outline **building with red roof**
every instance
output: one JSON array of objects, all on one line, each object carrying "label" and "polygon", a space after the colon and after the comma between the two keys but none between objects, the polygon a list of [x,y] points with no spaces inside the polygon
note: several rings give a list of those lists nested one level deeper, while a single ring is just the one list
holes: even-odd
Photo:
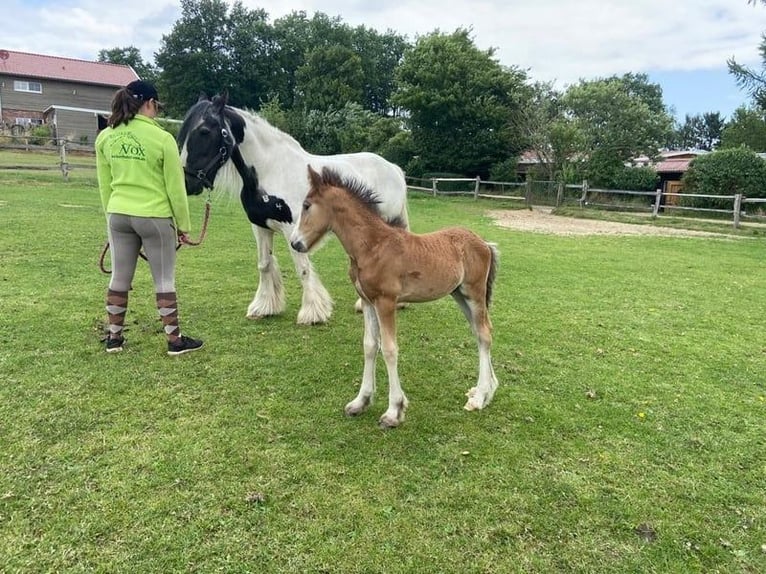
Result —
[{"label": "building with red roof", "polygon": [[110,112],[112,97],[117,89],[139,78],[131,66],[20,52],[0,49],[0,121],[5,129],[36,124],[50,124],[54,138],[61,138],[81,144],[92,145],[99,130],[103,127]]}]

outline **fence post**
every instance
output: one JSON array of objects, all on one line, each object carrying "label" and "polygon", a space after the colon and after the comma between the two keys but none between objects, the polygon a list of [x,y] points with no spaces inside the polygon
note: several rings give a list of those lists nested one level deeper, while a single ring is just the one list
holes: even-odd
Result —
[{"label": "fence post", "polygon": [[557,208],[561,205],[563,198],[564,184],[563,182],[559,182],[557,187],[556,206]]},{"label": "fence post", "polygon": [[588,190],[588,184],[587,180],[583,180],[582,187],[582,195],[579,200],[580,207],[583,208],[585,204],[587,196]]},{"label": "fence post", "polygon": [[474,200],[478,199],[479,192],[480,186],[480,176],[477,175],[476,178],[474,192]]},{"label": "fence post", "polygon": [[657,188],[656,191],[656,196],[655,201],[653,207],[652,216],[657,218],[661,204],[662,192],[661,188]]},{"label": "fence post", "polygon": [[436,178],[432,178],[432,194],[435,198],[437,195],[437,182]]},{"label": "fence post", "polygon": [[532,196],[531,185],[532,183],[530,179],[525,180],[525,203],[530,210],[532,207]]},{"label": "fence post", "polygon": [[60,160],[60,168],[63,176],[65,180],[68,180],[68,174],[69,170],[66,155],[66,139],[61,139],[63,140],[59,140]]},{"label": "fence post", "polygon": [[735,195],[734,199],[734,203],[733,224],[735,229],[738,229],[740,225],[741,208],[742,204],[743,194],[739,193]]}]

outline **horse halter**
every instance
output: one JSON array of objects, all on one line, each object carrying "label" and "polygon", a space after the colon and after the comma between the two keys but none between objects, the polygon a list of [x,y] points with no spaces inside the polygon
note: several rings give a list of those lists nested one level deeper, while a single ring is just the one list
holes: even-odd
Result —
[{"label": "horse halter", "polygon": [[231,156],[232,152],[236,147],[234,139],[226,128],[221,128],[221,135],[223,139],[223,144],[219,149],[217,154],[202,168],[195,171],[184,168],[185,173],[198,179],[205,187],[209,189],[213,187],[213,183],[210,179],[209,172],[214,169],[222,167]]}]

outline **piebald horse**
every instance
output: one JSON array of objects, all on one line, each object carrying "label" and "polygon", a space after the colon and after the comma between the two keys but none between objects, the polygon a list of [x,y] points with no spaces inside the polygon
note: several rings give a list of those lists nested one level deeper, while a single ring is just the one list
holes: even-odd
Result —
[{"label": "piebald horse", "polygon": [[468,229],[456,227],[425,234],[416,234],[390,225],[380,216],[378,195],[360,181],[349,179],[327,167],[318,172],[308,165],[310,190],[303,202],[298,224],[289,239],[294,250],[307,254],[329,231],[336,235],[350,259],[349,276],[363,302],[364,326],[364,366],[362,382],[358,394],[345,408],[346,415],[358,415],[370,405],[375,389],[375,362],[380,349],[386,365],[389,384],[388,408],[378,421],[383,428],[397,427],[403,420],[408,403],[401,386],[397,370],[396,309],[398,303],[432,301],[450,294],[465,315],[478,342],[479,360],[478,383],[467,392],[466,410],[481,409],[490,403],[498,385],[491,361],[492,328],[488,310],[497,269],[498,253],[495,245],[487,242]]},{"label": "piebald horse", "polygon": [[[186,190],[189,195],[197,195],[205,188],[212,188],[233,195],[239,195],[252,227],[258,250],[259,283],[254,297],[247,310],[247,317],[255,319],[283,313],[285,306],[285,298],[281,275],[273,250],[274,234],[280,231],[287,240],[292,232],[304,198],[309,190],[304,168],[308,163],[318,169],[328,166],[344,176],[354,178],[375,189],[379,193],[381,215],[389,221],[406,228],[408,224],[406,183],[402,169],[373,152],[323,156],[310,154],[293,138],[270,124],[257,114],[227,105],[227,96],[221,95],[210,100],[203,96],[188,110],[177,137],[186,176]],[[299,324],[326,323],[332,312],[333,302],[306,254],[290,250],[303,290],[302,303],[296,319]]]}]

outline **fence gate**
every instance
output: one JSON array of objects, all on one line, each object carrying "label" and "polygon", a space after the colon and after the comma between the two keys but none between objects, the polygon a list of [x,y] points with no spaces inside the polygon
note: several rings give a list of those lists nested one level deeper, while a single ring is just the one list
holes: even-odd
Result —
[{"label": "fence gate", "polygon": [[680,198],[677,194],[681,193],[683,188],[683,184],[679,181],[667,181],[665,184],[666,187],[665,192],[667,194],[673,194],[665,196],[665,205],[678,205],[680,202]]}]

